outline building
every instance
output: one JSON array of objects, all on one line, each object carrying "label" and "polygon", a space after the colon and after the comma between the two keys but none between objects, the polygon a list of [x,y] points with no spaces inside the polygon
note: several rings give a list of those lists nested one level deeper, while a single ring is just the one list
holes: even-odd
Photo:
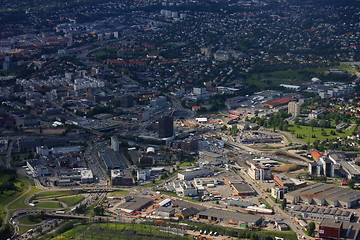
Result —
[{"label": "building", "polygon": [[285,195],[288,191],[288,187],[279,186],[275,186],[271,188],[271,196],[278,200],[283,200],[285,196]]},{"label": "building", "polygon": [[292,115],[292,117],[298,117],[300,114],[300,109],[301,103],[299,102],[292,101],[288,103],[288,113]]},{"label": "building", "polygon": [[256,191],[249,186],[250,185],[244,182],[238,182],[236,183],[232,183],[232,185],[233,195],[242,196],[256,195]]},{"label": "building", "polygon": [[120,150],[120,142],[116,136],[112,136],[111,139],[111,149],[116,152],[119,152]]},{"label": "building", "polygon": [[28,169],[28,172],[31,176],[36,178],[37,177],[45,176],[50,174],[49,169],[43,166],[43,163],[38,160],[28,160],[30,161],[26,161],[26,165]]},{"label": "building", "polygon": [[91,183],[94,181],[93,174],[91,170],[85,169],[80,171],[81,177],[81,182],[82,184]]},{"label": "building", "polygon": [[212,152],[204,151],[200,151],[199,153],[199,157],[198,162],[200,166],[219,166],[227,163],[228,162],[222,155]]},{"label": "building", "polygon": [[129,197],[125,198],[125,202],[119,205],[118,208],[119,208],[121,212],[129,213],[133,213],[137,211],[141,211],[141,210],[146,208],[150,206],[153,202],[151,198],[141,197],[133,196],[135,197]]},{"label": "building", "polygon": [[134,106],[134,102],[133,97],[132,95],[123,95],[125,96],[121,96],[120,99],[120,106],[124,108],[130,108]]},{"label": "building", "polygon": [[174,181],[173,180],[172,185],[173,190],[172,189],[168,187],[168,190],[173,191],[175,191],[177,195],[182,197],[189,196],[197,196],[198,194],[198,192],[192,182],[186,181]]},{"label": "building", "polygon": [[275,175],[274,175],[273,179],[276,184],[282,187],[294,188],[295,187],[301,187],[306,185],[306,182],[295,179],[290,178],[284,174],[277,174]]},{"label": "building", "polygon": [[319,159],[319,161],[315,162],[308,163],[308,170],[310,175],[333,177],[334,177],[334,171],[335,167],[334,162],[329,159],[329,158],[325,156],[321,156]]},{"label": "building", "polygon": [[217,222],[231,224],[239,225],[244,227],[245,228],[248,226],[260,226],[263,220],[263,217],[256,215],[246,214],[242,213],[223,210],[215,209],[207,209],[204,211],[202,211],[197,214],[198,219],[201,220],[206,220],[212,222]]},{"label": "building", "polygon": [[173,118],[169,116],[164,116],[166,117],[161,117],[158,122],[158,129],[159,137],[162,138],[167,138],[173,136],[174,132],[173,123]]},{"label": "building", "polygon": [[210,169],[208,169],[204,168],[206,169],[202,169],[191,171],[187,171],[179,173],[178,174],[178,179],[183,180],[194,180],[192,179],[197,178],[204,177],[213,176],[214,172]]},{"label": "building", "polygon": [[106,148],[104,149],[98,153],[99,156],[103,161],[107,169],[124,169],[128,168],[127,159],[125,159],[125,156],[119,154],[121,153],[117,152],[116,152],[109,148]]},{"label": "building", "polygon": [[347,222],[343,222],[338,220],[330,219],[323,219],[320,224],[319,227],[319,233],[318,237],[320,238],[327,239],[341,239],[356,240],[360,238],[360,225],[359,223]]},{"label": "building", "polygon": [[165,217],[170,217],[174,216],[175,212],[175,209],[174,208],[166,207],[160,207],[155,210],[154,215]]},{"label": "building", "polygon": [[333,219],[345,221],[350,222],[353,216],[353,214],[351,211],[338,209],[336,208],[329,208],[313,206],[303,205],[295,205],[291,210],[291,215],[294,216],[301,216],[302,218],[309,219]]},{"label": "building", "polygon": [[134,179],[133,179],[131,170],[129,169],[122,170],[118,169],[115,169],[111,170],[111,182],[113,186],[130,186],[134,185]]},{"label": "building", "polygon": [[348,180],[349,179],[353,180],[356,182],[360,182],[360,168],[356,163],[349,161],[341,161],[340,164],[340,168],[342,172],[346,174]]},{"label": "building", "polygon": [[138,160],[138,166],[141,167],[147,167],[152,166],[155,162],[154,157],[150,155],[148,155],[144,154],[146,155],[141,155]]},{"label": "building", "polygon": [[292,101],[293,101],[297,100],[293,98],[282,98],[280,99],[275,99],[269,100],[261,104],[263,106],[261,107],[268,108],[274,108],[278,106],[281,106],[287,104]]},{"label": "building", "polygon": [[196,152],[198,151],[198,141],[197,139],[189,138],[190,139],[186,139],[181,142],[181,148],[183,151]]},{"label": "building", "polygon": [[249,165],[250,163],[250,168],[248,168],[248,172],[250,177],[251,177],[255,180],[262,180],[260,181],[267,180],[272,180],[273,177],[272,176],[270,168],[264,166],[258,161],[253,161],[248,161]]},{"label": "building", "polygon": [[328,205],[329,206],[347,208],[352,208],[358,206],[360,198],[360,192],[340,187],[332,185],[321,183],[316,183],[285,194],[285,198],[290,202],[297,203],[304,203],[324,206]]}]

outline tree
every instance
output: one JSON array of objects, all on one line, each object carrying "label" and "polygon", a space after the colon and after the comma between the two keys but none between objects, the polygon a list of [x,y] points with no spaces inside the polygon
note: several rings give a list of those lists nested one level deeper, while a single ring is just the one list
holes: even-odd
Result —
[{"label": "tree", "polygon": [[352,189],[354,189],[355,185],[355,182],[354,181],[350,179],[349,181],[348,179],[348,186]]},{"label": "tree", "polygon": [[281,207],[284,211],[286,209],[287,203],[286,199],[284,197],[284,199],[281,205]]},{"label": "tree", "polygon": [[315,229],[315,223],[314,222],[310,222],[307,227],[308,235],[313,236]]}]

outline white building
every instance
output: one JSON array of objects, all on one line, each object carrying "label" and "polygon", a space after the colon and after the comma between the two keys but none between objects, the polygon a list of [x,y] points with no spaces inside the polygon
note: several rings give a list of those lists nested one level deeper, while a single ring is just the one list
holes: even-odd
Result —
[{"label": "white building", "polygon": [[301,103],[299,102],[292,101],[288,103],[288,113],[292,115],[292,117],[298,117],[300,114],[300,107]]},{"label": "white building", "polygon": [[116,136],[112,136],[111,139],[111,149],[116,152],[119,152],[120,150],[120,142]]},{"label": "white building", "polygon": [[85,169],[87,170],[82,170],[80,171],[81,177],[81,183],[92,183],[94,181],[93,176],[93,174],[91,170]]}]

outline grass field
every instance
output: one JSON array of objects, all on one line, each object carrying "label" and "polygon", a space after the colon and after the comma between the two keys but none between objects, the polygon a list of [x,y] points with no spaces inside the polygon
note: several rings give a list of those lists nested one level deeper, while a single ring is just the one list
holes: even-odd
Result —
[{"label": "grass field", "polygon": [[24,202],[27,197],[35,193],[43,191],[41,189],[34,187],[27,193],[27,194],[20,198],[9,206],[9,209],[15,209],[28,208],[28,207]]},{"label": "grass field", "polygon": [[46,198],[48,198],[53,197],[51,198],[59,197],[75,195],[78,193],[75,191],[70,190],[66,190],[64,191],[50,191],[42,192],[33,197],[32,200],[36,200]]},{"label": "grass field", "polygon": [[50,208],[60,208],[63,206],[58,202],[37,202],[39,203],[35,203],[35,207]]},{"label": "grass field", "polygon": [[81,195],[77,195],[77,196],[68,197],[58,198],[58,200],[64,203],[69,207],[73,206],[77,204],[83,200],[85,199],[85,197]]},{"label": "grass field", "polygon": [[190,162],[184,162],[179,165],[181,167],[191,166],[193,164]]},{"label": "grass field", "polygon": [[[338,133],[335,128],[324,128],[325,135],[322,135],[322,128],[316,127],[312,128],[311,126],[300,126],[290,125],[289,128],[290,131],[294,131],[293,135],[296,137],[298,135],[302,135],[302,138],[299,138],[305,142],[308,142],[312,143],[316,141],[316,140],[320,140],[331,139],[339,137],[345,137],[350,135],[354,131],[355,127],[345,131],[342,132],[344,133]],[[337,135],[332,135],[331,136],[330,131],[335,131]],[[315,134],[315,138],[311,137]]]},{"label": "grass field", "polygon": [[[100,224],[83,225],[77,226],[73,229],[66,232],[52,239],[54,240],[65,239],[92,239],[96,240],[109,239],[126,239],[130,240],[132,239],[136,240],[159,239],[190,239],[189,237],[185,237],[179,236],[169,233],[159,231],[157,227],[141,224],[132,224],[98,223]],[[101,234],[98,233],[101,232]]]},{"label": "grass field", "polygon": [[131,191],[123,190],[118,190],[120,191],[115,191],[110,194],[110,196],[112,196],[120,194],[129,194],[130,192]]},{"label": "grass field", "polygon": [[30,225],[33,224],[37,224],[43,221],[45,219],[43,218],[39,215],[27,215],[25,216],[20,218],[19,221],[20,224],[26,224]]},{"label": "grass field", "polygon": [[34,226],[21,226],[20,224],[19,229],[19,234],[23,234],[27,232],[28,230],[33,229],[34,229]]},{"label": "grass field", "polygon": [[337,66],[329,66],[325,68],[310,68],[295,70],[291,70],[277,71],[265,73],[259,73],[253,74],[246,78],[245,81],[248,84],[253,84],[263,89],[271,87],[278,86],[281,84],[302,85],[303,81],[310,81],[311,78],[317,76],[321,73],[325,71],[330,69],[334,69],[347,70],[350,74],[354,74],[358,71],[356,69],[349,65],[342,64]]}]

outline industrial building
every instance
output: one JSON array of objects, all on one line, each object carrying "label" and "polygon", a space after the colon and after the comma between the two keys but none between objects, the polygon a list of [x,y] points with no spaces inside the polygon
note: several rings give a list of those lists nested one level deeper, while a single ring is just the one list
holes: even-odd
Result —
[{"label": "industrial building", "polygon": [[126,198],[124,203],[121,204],[117,207],[121,210],[121,212],[129,213],[133,213],[136,211],[140,211],[140,210],[148,207],[152,204],[153,200],[150,198],[143,197],[139,197],[135,196],[136,197],[128,197]]},{"label": "industrial building", "polygon": [[195,178],[206,177],[211,176],[215,173],[210,169],[203,168],[205,169],[201,169],[192,171],[187,171],[179,173],[178,174],[178,179],[183,180],[193,180]]},{"label": "industrial building", "polygon": [[229,211],[216,209],[207,209],[204,211],[202,211],[197,214],[197,217],[201,220],[206,220],[214,222],[218,222],[222,223],[233,224],[239,225],[244,227],[251,226],[257,226],[262,224],[263,218],[260,216]]},{"label": "industrial building", "polygon": [[256,195],[256,191],[249,186],[250,185],[244,182],[239,182],[237,183],[232,183],[233,195],[242,196]]},{"label": "industrial building", "polygon": [[131,170],[129,169],[122,170],[118,169],[112,169],[111,172],[111,182],[113,186],[130,186],[134,185],[134,180],[132,176]]},{"label": "industrial building", "polygon": [[49,175],[50,173],[48,168],[44,167],[40,160],[31,160],[30,161],[26,161],[26,165],[28,170],[28,174],[32,176],[33,177],[39,177]]},{"label": "industrial building", "polygon": [[346,174],[348,180],[349,179],[354,180],[354,181],[359,182],[360,180],[360,168],[356,163],[348,161],[341,161],[340,164],[342,172]]},{"label": "industrial building", "polygon": [[360,225],[359,223],[349,222],[344,222],[333,219],[323,219],[320,224],[319,227],[319,238],[330,239],[345,239],[352,240],[350,239],[356,240],[360,238]]},{"label": "industrial building", "polygon": [[310,175],[333,177],[334,177],[334,172],[335,166],[333,162],[326,156],[321,156],[317,162],[314,162],[308,163],[308,170]]},{"label": "industrial building", "polygon": [[332,185],[321,183],[316,183],[294,191],[292,192],[286,193],[285,197],[289,202],[300,203],[314,204],[323,206],[327,205],[335,207],[352,208],[358,206],[360,198],[360,192]]},{"label": "industrial building", "polygon": [[336,208],[329,208],[313,206],[303,205],[296,205],[292,208],[291,212],[291,216],[302,216],[302,218],[309,219],[335,219],[350,222],[353,215],[352,211],[338,209]]},{"label": "industrial building", "polygon": [[99,156],[103,161],[104,162],[107,169],[124,169],[128,168],[128,166],[125,157],[119,154],[121,153],[117,152],[113,151],[115,150],[108,148],[106,148],[104,149],[98,153]]}]

